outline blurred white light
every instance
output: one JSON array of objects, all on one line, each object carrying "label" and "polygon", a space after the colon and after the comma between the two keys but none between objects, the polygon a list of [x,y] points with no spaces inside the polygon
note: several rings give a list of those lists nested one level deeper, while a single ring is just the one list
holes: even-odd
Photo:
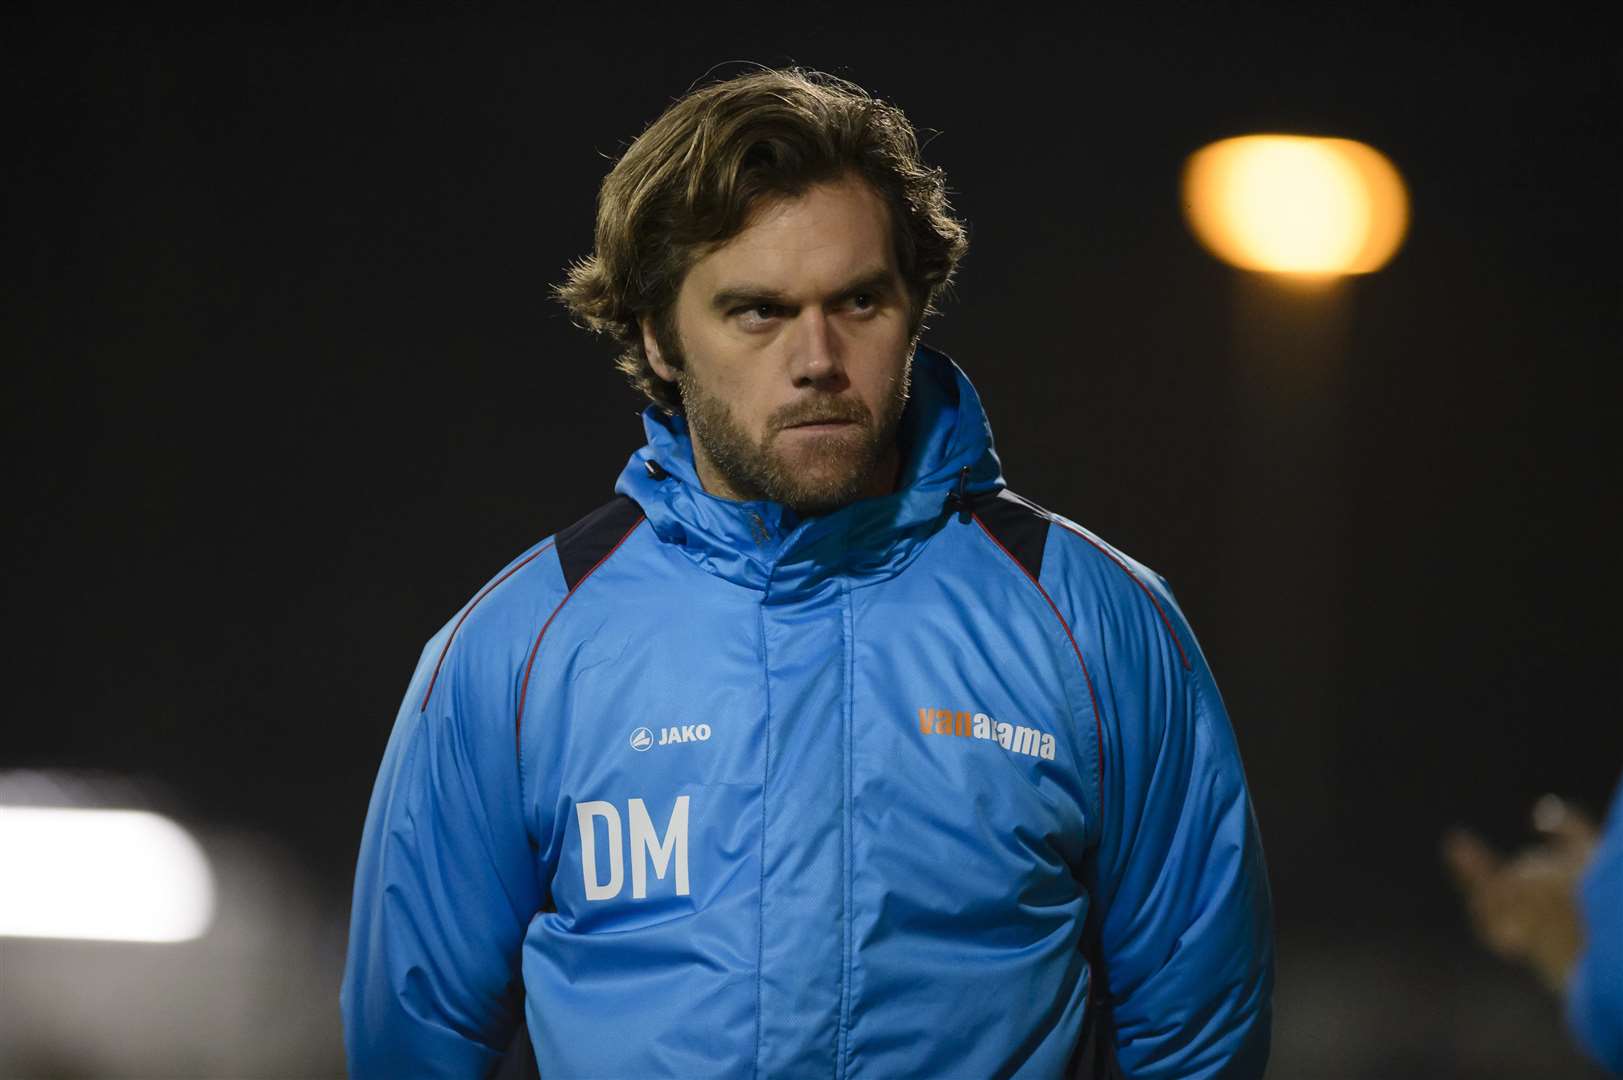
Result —
[{"label": "blurred white light", "polygon": [[213,919],[215,883],[206,858],[198,843],[173,820],[146,811],[0,806],[0,936],[163,942],[178,942],[201,936]]},{"label": "blurred white light", "polygon": [[1226,139],[1203,148],[1188,159],[1183,180],[1184,208],[1193,232],[1215,255],[1241,268],[1277,273],[1321,276],[1370,273],[1386,263],[1399,247],[1408,224],[1408,196],[1395,166],[1375,149],[1352,140],[1278,135],[1259,135]]}]

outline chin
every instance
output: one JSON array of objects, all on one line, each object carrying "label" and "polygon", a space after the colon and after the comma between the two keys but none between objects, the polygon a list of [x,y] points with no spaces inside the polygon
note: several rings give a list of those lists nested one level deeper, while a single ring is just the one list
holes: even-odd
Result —
[{"label": "chin", "polygon": [[831,477],[821,483],[801,483],[781,492],[782,497],[777,500],[792,508],[798,513],[808,516],[830,513],[865,497],[866,484],[846,475],[838,477]]}]

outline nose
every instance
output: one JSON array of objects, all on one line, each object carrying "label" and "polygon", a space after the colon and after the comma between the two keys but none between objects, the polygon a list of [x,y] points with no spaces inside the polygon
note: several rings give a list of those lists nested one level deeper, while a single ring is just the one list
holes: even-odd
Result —
[{"label": "nose", "polygon": [[845,378],[841,344],[834,325],[825,311],[809,307],[802,311],[791,345],[790,356],[790,373],[796,387],[815,387],[827,390],[842,389]]}]

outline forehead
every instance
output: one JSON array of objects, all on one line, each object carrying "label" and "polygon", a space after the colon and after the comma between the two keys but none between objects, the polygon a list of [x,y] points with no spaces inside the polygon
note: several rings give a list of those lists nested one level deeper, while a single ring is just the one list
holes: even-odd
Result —
[{"label": "forehead", "polygon": [[837,288],[851,276],[882,268],[895,274],[896,262],[888,206],[866,181],[849,177],[814,185],[800,196],[778,198],[763,202],[752,213],[746,227],[721,246],[709,252],[691,267],[682,287],[708,291],[743,284],[760,286],[783,292],[814,292],[824,288]]}]

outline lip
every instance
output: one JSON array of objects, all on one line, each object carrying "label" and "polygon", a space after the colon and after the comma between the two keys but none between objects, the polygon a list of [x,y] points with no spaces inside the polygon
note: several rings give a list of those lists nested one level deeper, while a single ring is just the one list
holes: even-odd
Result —
[{"label": "lip", "polygon": [[804,435],[830,435],[856,426],[854,421],[814,421],[809,424],[792,424],[784,430],[788,432],[799,432]]}]

